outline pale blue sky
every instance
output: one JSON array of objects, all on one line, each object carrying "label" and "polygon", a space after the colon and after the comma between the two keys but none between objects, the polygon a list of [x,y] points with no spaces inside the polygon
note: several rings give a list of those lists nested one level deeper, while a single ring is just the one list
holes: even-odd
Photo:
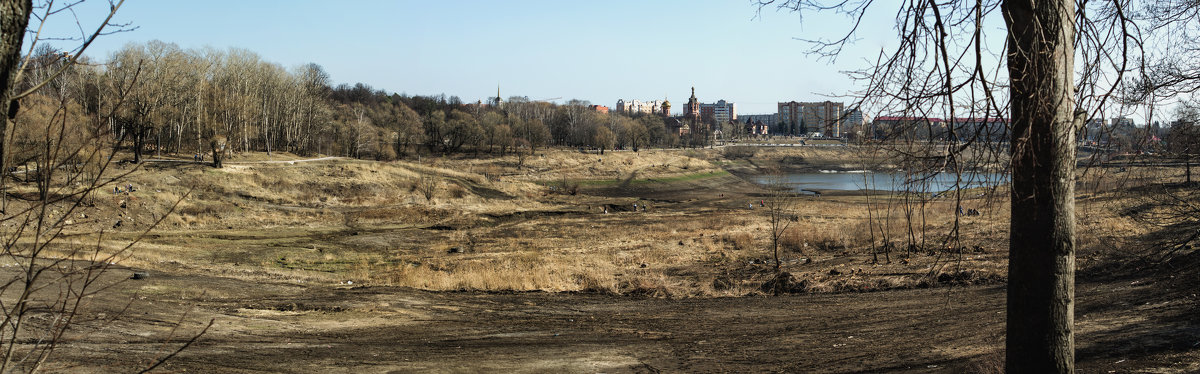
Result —
[{"label": "pale blue sky", "polygon": [[[649,100],[667,97],[678,104],[686,99],[693,84],[702,103],[724,99],[738,103],[738,114],[774,113],[777,101],[826,99],[823,95],[843,95],[856,88],[840,71],[864,66],[863,58],[874,56],[894,36],[892,14],[884,12],[868,20],[861,40],[833,65],[804,53],[809,45],[794,38],[833,37],[847,29],[849,20],[837,14],[800,15],[767,9],[756,19],[756,8],[748,1],[617,1],[595,2],[557,1],[196,1],[128,0],[117,15],[116,22],[132,22],[139,29],[102,38],[86,54],[99,58],[127,43],[158,39],[188,48],[244,48],[258,53],[264,60],[292,67],[312,61],[326,68],[335,83],[362,82],[390,92],[457,95],[468,102],[494,95],[498,83],[504,96],[519,95],[537,99],[557,97],[581,99],[612,107],[619,98]],[[50,35],[79,34],[73,22],[48,24]],[[99,10],[82,8],[78,13],[85,25],[101,17]],[[93,0],[93,5],[107,9],[107,4]],[[63,48],[68,42],[53,42]]]}]

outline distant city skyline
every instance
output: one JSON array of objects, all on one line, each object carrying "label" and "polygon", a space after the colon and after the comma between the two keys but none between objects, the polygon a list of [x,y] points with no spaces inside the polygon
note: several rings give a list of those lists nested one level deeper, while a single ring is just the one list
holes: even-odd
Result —
[{"label": "distant city skyline", "polygon": [[[623,1],[589,4],[554,2],[456,2],[370,1],[337,3],[302,1],[287,2],[267,1],[243,2],[216,0],[203,2],[126,1],[113,21],[131,24],[138,29],[101,37],[85,54],[101,61],[127,43],[160,40],[188,49],[241,48],[257,53],[262,59],[290,68],[313,61],[329,73],[334,84],[359,82],[391,92],[418,95],[447,94],[471,103],[494,96],[498,84],[504,96],[525,96],[535,100],[558,97],[560,103],[574,98],[609,107],[621,98],[685,102],[693,85],[701,102],[714,103],[721,99],[737,103],[740,114],[774,113],[777,102],[788,100],[821,101],[852,92],[856,87],[839,71],[862,68],[866,58],[882,48],[893,33],[890,13],[858,33],[861,40],[833,65],[806,54],[810,44],[799,39],[829,38],[848,29],[848,20],[840,16],[807,17],[766,8],[760,13],[749,2]],[[60,16],[47,25],[48,37],[78,36],[79,30],[70,16]],[[77,10],[85,29],[101,20],[109,3],[94,1]],[[50,41],[56,47],[69,48],[78,42]]]}]

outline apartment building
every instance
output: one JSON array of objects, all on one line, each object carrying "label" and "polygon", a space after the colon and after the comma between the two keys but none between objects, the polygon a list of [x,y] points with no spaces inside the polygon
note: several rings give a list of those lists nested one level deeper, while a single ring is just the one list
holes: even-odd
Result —
[{"label": "apartment building", "polygon": [[656,100],[644,102],[636,99],[628,101],[620,98],[612,109],[613,111],[631,114],[636,113],[645,113],[649,114],[661,112],[663,101]]},{"label": "apartment building", "polygon": [[789,134],[796,135],[819,133],[823,136],[832,137],[842,137],[842,124],[846,119],[845,103],[828,101],[820,102],[801,102],[791,101],[778,103],[778,110],[777,115],[779,120],[783,125],[782,131]]},{"label": "apartment building", "polygon": [[706,103],[699,104],[700,115],[702,119],[713,118],[716,123],[727,123],[731,121],[737,120],[736,103],[728,102],[722,99],[715,103],[710,104]]}]

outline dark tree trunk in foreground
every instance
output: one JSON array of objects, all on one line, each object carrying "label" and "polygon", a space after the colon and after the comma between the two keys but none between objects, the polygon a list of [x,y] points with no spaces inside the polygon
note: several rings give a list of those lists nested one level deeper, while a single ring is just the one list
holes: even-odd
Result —
[{"label": "dark tree trunk in foreground", "polygon": [[1075,151],[1073,127],[1076,121],[1073,98],[1075,5],[1073,0],[1008,0],[1001,6],[1008,29],[1008,68],[1011,81],[1012,140],[1011,145],[1013,167],[1007,307],[1006,365],[1008,373],[1071,373],[1074,367],[1073,306],[1075,261],[1074,184]]},{"label": "dark tree trunk in foreground", "polygon": [[0,4],[0,115],[3,119],[0,123],[0,161],[0,171],[6,170],[7,164],[2,163],[6,160],[4,134],[8,134],[8,119],[16,116],[10,115],[10,110],[15,111],[10,105],[12,94],[11,89],[15,84],[14,80],[21,57],[21,50],[26,29],[32,9],[31,0],[2,0]]}]

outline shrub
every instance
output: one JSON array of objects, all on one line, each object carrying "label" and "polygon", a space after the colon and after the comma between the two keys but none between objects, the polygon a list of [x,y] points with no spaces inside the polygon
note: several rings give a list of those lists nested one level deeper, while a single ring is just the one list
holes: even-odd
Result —
[{"label": "shrub", "polygon": [[454,198],[463,198],[466,194],[466,189],[460,185],[456,184],[452,184],[449,190],[450,195]]},{"label": "shrub", "polygon": [[729,147],[725,147],[723,153],[724,157],[728,159],[749,158],[753,157],[757,152],[757,147],[747,146],[731,146]]},{"label": "shrub", "polygon": [[427,202],[431,202],[434,195],[438,188],[439,183],[437,179],[431,176],[424,175],[420,177],[414,184],[417,191],[424,197]]},{"label": "shrub", "polygon": [[561,194],[571,195],[575,195],[578,193],[580,186],[578,182],[568,180],[565,177],[558,182],[551,185],[551,192]]},{"label": "shrub", "polygon": [[809,225],[795,225],[784,232],[780,239],[780,244],[783,249],[799,252],[806,252],[812,249],[827,251],[831,251],[845,248],[847,243],[854,241],[843,233],[833,232],[826,227]]},{"label": "shrub", "polygon": [[373,155],[376,161],[393,161],[397,159],[398,155],[395,148],[386,142],[377,142],[378,146]]},{"label": "shrub", "polygon": [[752,249],[754,246],[754,241],[753,237],[750,233],[742,232],[736,233],[728,233],[723,235],[722,241],[733,248],[735,250],[741,250]]},{"label": "shrub", "polygon": [[790,227],[780,237],[780,247],[786,251],[799,252],[804,253],[810,231],[795,227]]},{"label": "shrub", "polygon": [[232,209],[228,206],[222,206],[219,204],[194,204],[182,205],[176,209],[177,213],[183,216],[195,216],[197,217],[205,215],[218,216],[222,213],[229,213]]}]

